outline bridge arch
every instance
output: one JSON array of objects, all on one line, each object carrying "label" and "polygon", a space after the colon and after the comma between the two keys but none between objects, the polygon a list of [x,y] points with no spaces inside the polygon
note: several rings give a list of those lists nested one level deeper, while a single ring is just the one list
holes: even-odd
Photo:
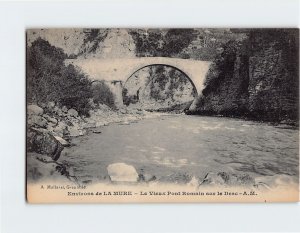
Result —
[{"label": "bridge arch", "polygon": [[193,87],[195,94],[195,96],[199,96],[197,95],[199,94],[197,88],[194,83],[192,79],[191,79],[187,73],[186,73],[181,69],[175,66],[169,64],[161,63],[154,63],[152,64],[144,65],[139,68],[138,68],[133,72],[126,78],[125,77],[125,81],[123,85],[124,87],[125,85],[130,78],[136,73],[141,70],[148,67],[157,66],[163,66],[172,68],[178,71],[184,75],[189,81]]},{"label": "bridge arch", "polygon": [[92,80],[103,80],[109,84],[117,97],[119,105],[122,105],[122,85],[126,82],[128,78],[138,70],[144,67],[157,64],[158,65],[167,65],[175,68],[179,70],[183,73],[192,81],[192,85],[196,87],[197,94],[200,94],[203,88],[204,79],[206,74],[209,69],[211,62],[198,60],[177,58],[163,57],[138,57],[134,58],[121,58],[101,59],[97,58],[77,59],[69,59],[64,62],[67,64],[72,64],[76,66]]},{"label": "bridge arch", "polygon": [[[144,104],[147,103],[151,105],[154,104],[153,100],[158,101],[157,104],[162,106],[165,104],[161,104],[165,101],[169,103],[170,100],[175,102],[178,104],[183,104],[191,103],[195,100],[198,95],[197,89],[193,81],[186,72],[176,66],[164,63],[152,63],[148,64],[144,64],[135,68],[126,78],[123,83],[122,88],[122,98],[124,105],[134,104],[139,102]],[[158,85],[155,89],[154,95],[152,97],[152,91],[151,85],[155,85],[154,82]],[[160,94],[155,94],[158,89]],[[155,68],[153,69],[145,69],[147,68]],[[138,71],[145,71],[141,73]]]}]

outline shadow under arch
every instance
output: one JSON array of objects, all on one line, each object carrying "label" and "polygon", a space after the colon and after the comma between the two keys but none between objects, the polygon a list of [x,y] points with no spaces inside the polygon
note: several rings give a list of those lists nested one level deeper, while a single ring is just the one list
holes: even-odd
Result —
[{"label": "shadow under arch", "polygon": [[152,63],[154,64],[149,64],[141,67],[136,70],[129,75],[126,79],[126,80],[123,85],[123,89],[125,87],[127,82],[134,74],[143,69],[148,67],[155,66],[163,66],[172,68],[182,73],[189,81],[193,87],[193,90],[195,94],[195,99],[198,95],[198,92],[196,87],[194,83],[190,77],[182,70],[172,65],[161,63]]}]

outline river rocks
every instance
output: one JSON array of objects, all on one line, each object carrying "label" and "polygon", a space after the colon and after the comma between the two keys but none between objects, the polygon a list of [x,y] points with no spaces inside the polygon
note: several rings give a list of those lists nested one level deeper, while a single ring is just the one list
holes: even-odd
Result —
[{"label": "river rocks", "polygon": [[55,103],[51,101],[52,102],[48,102],[47,107],[47,108],[51,110],[54,109],[55,105]]},{"label": "river rocks", "polygon": [[85,131],[80,129],[77,127],[68,126],[68,135],[72,137],[74,137],[83,136],[85,133]]},{"label": "river rocks", "polygon": [[74,109],[69,109],[67,113],[69,116],[78,117],[78,112]]},{"label": "river rocks", "polygon": [[47,178],[52,177],[53,174],[55,174],[56,163],[43,163],[36,158],[38,155],[39,154],[31,153],[30,152],[30,156],[27,157],[27,179],[31,181],[38,181],[46,177]]},{"label": "river rocks", "polygon": [[139,175],[138,181],[141,182],[148,182],[155,181],[157,179],[155,175],[150,174],[146,172],[145,173],[143,169],[141,169],[141,173]]},{"label": "river rocks", "polygon": [[63,163],[59,163],[55,161],[50,158],[41,156],[41,155],[34,152],[29,152],[27,158],[27,178],[28,182],[39,182],[52,180],[58,181],[61,183],[70,183],[70,181],[76,182],[76,177],[72,176],[69,172],[69,167]]},{"label": "river rocks", "polygon": [[99,129],[94,129],[92,132],[96,134],[100,134],[101,132],[101,130]]},{"label": "river rocks", "polygon": [[84,129],[91,128],[95,128],[96,126],[96,121],[92,119],[85,119],[85,123],[82,124],[82,128]]},{"label": "river rocks", "polygon": [[71,146],[69,145],[71,144],[62,138],[58,136],[54,136],[56,140],[57,140],[65,147]]},{"label": "river rocks", "polygon": [[158,180],[161,182],[167,183],[182,184],[187,184],[192,180],[192,176],[190,174],[183,172],[177,172],[170,175],[162,177]]},{"label": "river rocks", "polygon": [[113,163],[115,164],[110,164],[107,168],[108,174],[110,177],[111,181],[116,182],[137,182],[138,178],[139,178],[138,174],[136,170],[133,166],[123,163]]},{"label": "river rocks", "polygon": [[63,113],[67,113],[68,112],[68,108],[65,106],[64,105],[61,109]]},{"label": "river rocks", "polygon": [[247,174],[244,174],[236,176],[236,183],[239,185],[249,186],[253,186],[255,183],[255,179],[251,176]]},{"label": "river rocks", "polygon": [[258,190],[262,192],[270,191],[271,190],[270,186],[265,183],[261,182],[259,182],[255,184],[254,187]]},{"label": "river rocks", "polygon": [[29,116],[28,117],[28,125],[31,126],[45,128],[47,127],[47,120],[41,116],[39,115],[31,115]]},{"label": "river rocks", "polygon": [[107,121],[103,121],[101,122],[97,122],[95,127],[107,126],[109,123]]},{"label": "river rocks", "polygon": [[256,177],[255,180],[256,185],[265,186],[267,186],[267,188],[281,187],[288,188],[293,186],[294,185],[298,185],[299,181],[298,180],[298,176],[295,176],[283,174],[274,174],[276,175],[266,176]]},{"label": "river rocks", "polygon": [[122,109],[119,109],[119,112],[122,114],[126,114],[127,112],[128,111],[124,108],[120,108]]},{"label": "river rocks", "polygon": [[46,155],[50,157],[54,160],[57,160],[60,156],[61,153],[63,149],[63,145],[52,135],[46,130],[39,129],[35,128],[29,128],[27,134],[27,146],[28,152],[37,152],[37,153]]},{"label": "river rocks", "polygon": [[[83,129],[93,128],[97,127],[96,122],[88,122],[86,123],[85,123],[82,125]],[[98,124],[98,126],[103,126],[103,124]]]},{"label": "river rocks", "polygon": [[[105,105],[101,105],[101,109],[95,109],[90,111],[92,115],[89,117],[79,116],[77,111],[74,109],[68,109],[65,107],[60,107],[53,102],[48,102],[43,109],[36,105],[32,105],[28,106],[27,143],[27,154],[35,153],[39,154],[44,158],[51,158],[56,161],[60,156],[63,148],[72,145],[68,142],[70,139],[70,137],[76,137],[81,136],[87,133],[87,128],[95,128],[92,132],[99,134],[102,132],[101,128],[109,123],[124,122],[127,124],[130,122],[142,119],[142,115],[137,116],[133,114],[121,114],[117,111],[111,109]],[[123,163],[108,165],[109,176],[112,181],[137,182],[139,177],[134,167]],[[144,174],[142,178],[146,183],[155,179],[157,177]],[[39,170],[31,170],[33,176],[39,176]]]},{"label": "river rocks", "polygon": [[59,122],[58,122],[57,126],[53,128],[53,133],[58,136],[62,137],[67,134],[67,124],[65,122],[61,121]]},{"label": "river rocks", "polygon": [[43,117],[49,122],[55,125],[58,123],[58,120],[49,116],[50,115],[44,114],[43,113]]},{"label": "river rocks", "polygon": [[202,183],[200,184],[203,185],[209,184],[212,185],[224,185],[226,183],[226,179],[225,179],[221,176],[215,173],[208,173],[204,178]]},{"label": "river rocks", "polygon": [[144,174],[140,174],[139,177],[139,181],[149,182],[154,181],[157,179],[155,175],[147,174],[148,173]]},{"label": "river rocks", "polygon": [[36,105],[28,105],[27,107],[27,111],[28,115],[42,115],[44,111],[43,110],[42,108]]},{"label": "river rocks", "polygon": [[53,110],[53,113],[60,117],[63,117],[64,115],[63,111],[59,108],[56,106],[55,106]]},{"label": "river rocks", "polygon": [[216,173],[212,172],[208,172],[210,173],[207,173],[202,182],[200,185],[210,185],[215,186],[213,185],[220,186],[253,186],[255,183],[255,179],[247,174],[238,175],[236,174],[231,174],[224,172],[220,172]]},{"label": "river rocks", "polygon": [[128,121],[123,121],[118,124],[120,125],[129,125],[131,123]]}]

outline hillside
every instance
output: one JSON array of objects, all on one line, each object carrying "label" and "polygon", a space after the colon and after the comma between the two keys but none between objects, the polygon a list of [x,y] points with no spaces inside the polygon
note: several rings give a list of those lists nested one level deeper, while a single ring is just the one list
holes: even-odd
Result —
[{"label": "hillside", "polygon": [[257,120],[276,122],[286,121],[296,125],[298,118],[298,82],[299,68],[298,64],[299,60],[298,54],[299,50],[298,44],[299,38],[298,30],[290,29],[273,29],[265,30],[254,29],[248,31],[248,38],[242,42],[232,41],[225,44],[223,48],[223,52],[217,56],[207,75],[204,89],[197,100],[196,106],[192,109],[190,113],[204,115],[220,115],[236,117],[245,117]]}]

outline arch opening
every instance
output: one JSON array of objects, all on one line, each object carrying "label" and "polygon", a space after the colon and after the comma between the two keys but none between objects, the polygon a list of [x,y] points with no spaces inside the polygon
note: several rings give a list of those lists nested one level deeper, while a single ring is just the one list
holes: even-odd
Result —
[{"label": "arch opening", "polygon": [[188,108],[197,96],[197,90],[193,82],[187,74],[179,68],[166,64],[149,64],[138,69],[131,74],[126,80],[123,86],[122,95],[124,105],[135,108],[157,111],[163,111],[184,110]]}]

